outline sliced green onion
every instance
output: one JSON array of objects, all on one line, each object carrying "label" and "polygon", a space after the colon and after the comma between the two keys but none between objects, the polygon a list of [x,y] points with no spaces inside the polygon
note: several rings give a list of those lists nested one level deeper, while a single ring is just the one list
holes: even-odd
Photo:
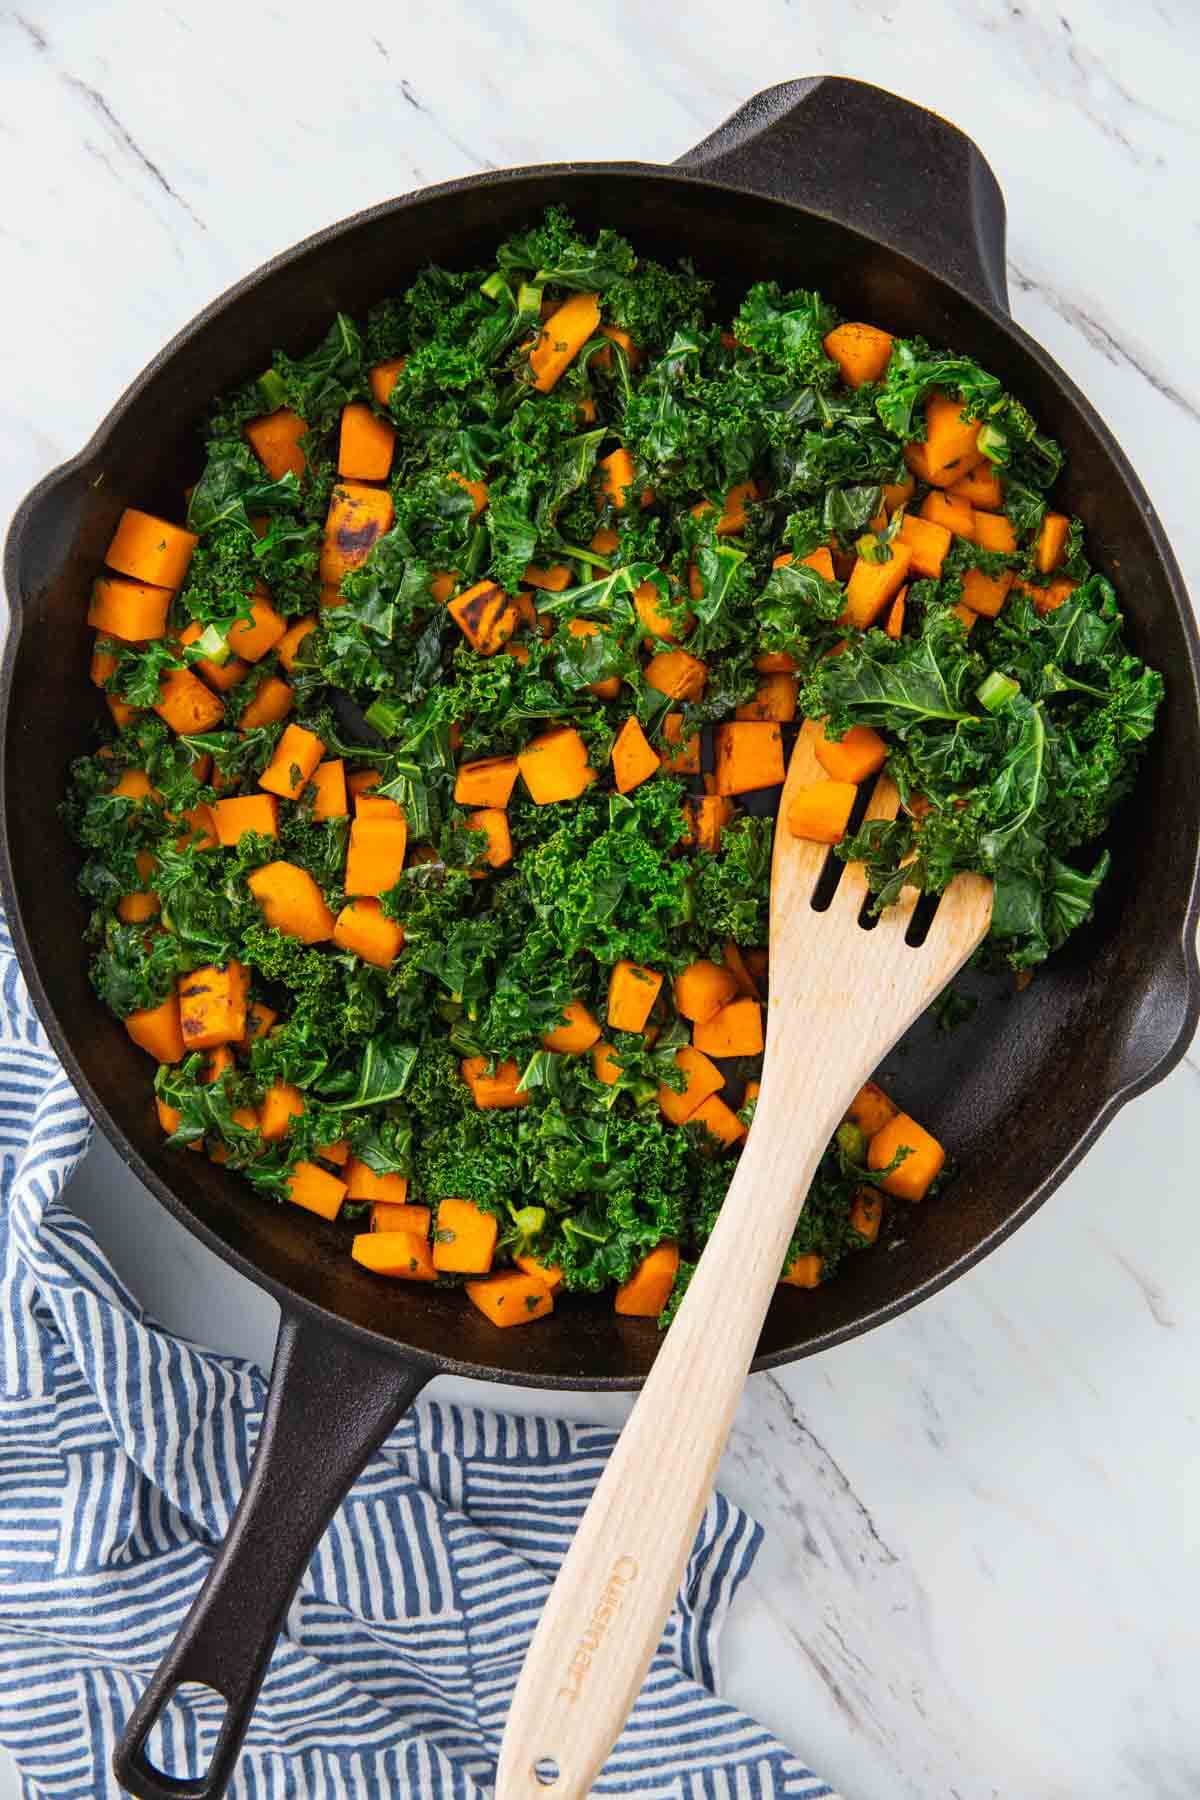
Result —
[{"label": "sliced green onion", "polygon": [[1020,691],[1020,684],[1015,680],[996,671],[992,671],[982,682],[976,692],[976,697],[981,705],[991,713],[997,712],[1010,702]]},{"label": "sliced green onion", "polygon": [[836,1141],[839,1149],[847,1159],[857,1164],[864,1164],[867,1148],[867,1140],[861,1128],[855,1122],[847,1121],[837,1128]]},{"label": "sliced green onion", "polygon": [[281,376],[273,369],[269,369],[257,378],[257,386],[267,410],[273,411],[285,405],[286,395],[285,387]]},{"label": "sliced green onion", "polygon": [[981,426],[977,435],[976,444],[978,451],[992,462],[1004,466],[1008,462],[1009,447],[1007,434],[999,427],[993,424],[986,423]]},{"label": "sliced green onion", "polygon": [[231,651],[224,635],[217,626],[210,624],[196,641],[193,647],[196,653],[206,660],[223,665],[230,659]]},{"label": "sliced green onion", "polygon": [[882,564],[892,560],[892,553],[889,541],[869,531],[855,541],[855,552],[861,560],[875,564]]},{"label": "sliced green onion", "polygon": [[544,1231],[547,1216],[545,1207],[531,1205],[517,1208],[510,1203],[509,1209],[514,1224],[521,1238],[526,1241],[537,1237]]}]

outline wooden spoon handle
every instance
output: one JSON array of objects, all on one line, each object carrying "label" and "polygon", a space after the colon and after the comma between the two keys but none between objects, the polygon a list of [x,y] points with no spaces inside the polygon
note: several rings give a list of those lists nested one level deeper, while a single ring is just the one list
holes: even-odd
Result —
[{"label": "wooden spoon handle", "polygon": [[580,1800],[588,1794],[631,1710],[677,1594],[802,1201],[837,1114],[837,1103],[809,1115],[812,1149],[791,1132],[785,1167],[778,1155],[779,1135],[760,1116],[682,1304],[599,1483],[545,1605],[515,1692],[500,1753],[495,1800]]}]

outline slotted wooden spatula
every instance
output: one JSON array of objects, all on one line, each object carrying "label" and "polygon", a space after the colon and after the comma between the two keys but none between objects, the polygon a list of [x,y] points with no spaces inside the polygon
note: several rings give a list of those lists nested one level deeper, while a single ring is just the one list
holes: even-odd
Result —
[{"label": "slotted wooden spatula", "polygon": [[[846,866],[827,911],[813,910],[812,897],[829,852],[792,836],[786,826],[789,799],[798,785],[824,777],[814,753],[816,727],[808,722],[800,732],[784,789],[774,847],[770,940],[771,990],[761,1091],[751,1132],[714,1231],[547,1599],[518,1683],[501,1748],[495,1800],[582,1800],[589,1792],[633,1706],[677,1592],[798,1215],[821,1155],[854,1094],[899,1037],[951,979],[986,934],[991,917],[992,883],[964,874],[950,884],[919,947],[906,942],[918,896],[912,888],[867,931],[859,923],[868,889],[861,865]],[[899,803],[893,783],[880,777],[866,816],[893,818]]]}]

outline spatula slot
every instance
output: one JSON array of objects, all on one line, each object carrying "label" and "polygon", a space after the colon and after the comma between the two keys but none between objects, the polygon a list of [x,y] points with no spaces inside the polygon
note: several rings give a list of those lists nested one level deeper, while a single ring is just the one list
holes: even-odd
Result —
[{"label": "spatula slot", "polygon": [[869,891],[864,895],[858,915],[857,923],[863,931],[873,931],[880,921],[880,914],[876,909],[876,896]]},{"label": "spatula slot", "polygon": [[822,913],[828,910],[831,905],[846,866],[831,848],[828,852],[813,889],[810,903],[812,910]]},{"label": "spatula slot", "polygon": [[905,943],[911,947],[919,947],[924,944],[941,901],[941,895],[922,893],[915,906],[905,934]]}]

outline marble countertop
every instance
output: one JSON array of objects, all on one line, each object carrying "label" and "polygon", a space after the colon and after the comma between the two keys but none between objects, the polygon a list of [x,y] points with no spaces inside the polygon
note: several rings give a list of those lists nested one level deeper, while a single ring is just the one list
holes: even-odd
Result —
[{"label": "marble countertop", "polygon": [[[144,361],[212,295],[299,236],[393,193],[482,168],[569,158],[673,159],[755,90],[799,73],[852,73],[945,112],[978,140],[1008,197],[1012,309],[1094,399],[1146,481],[1188,574],[1200,575],[1200,511],[1192,498],[1200,439],[1200,335],[1192,328],[1200,252],[1194,95],[1200,70],[1200,18],[1185,0],[1148,0],[1136,16],[1113,0],[930,0],[918,10],[887,0],[746,0],[733,10],[709,0],[658,17],[614,0],[488,0],[409,10],[366,0],[335,20],[304,7],[28,4],[0,16],[0,138],[6,375],[0,395],[0,520],[34,479],[77,448]],[[1045,1210],[983,1265],[914,1313],[836,1352],[750,1381],[721,1480],[768,1528],[765,1548],[728,1628],[723,1684],[852,1800],[1069,1800],[1087,1795],[1192,1800],[1200,1788],[1200,1718],[1194,1692],[1200,1645],[1200,1246],[1195,1207],[1198,1167],[1183,1132],[1200,1095],[1200,1062],[1191,1060],[1122,1115]],[[269,1360],[275,1306],[183,1233],[99,1143],[69,1191],[149,1309],[188,1336]],[[568,1410],[552,1396],[445,1381],[440,1391],[525,1410]],[[570,1396],[574,1415],[619,1420],[624,1400]]]}]

